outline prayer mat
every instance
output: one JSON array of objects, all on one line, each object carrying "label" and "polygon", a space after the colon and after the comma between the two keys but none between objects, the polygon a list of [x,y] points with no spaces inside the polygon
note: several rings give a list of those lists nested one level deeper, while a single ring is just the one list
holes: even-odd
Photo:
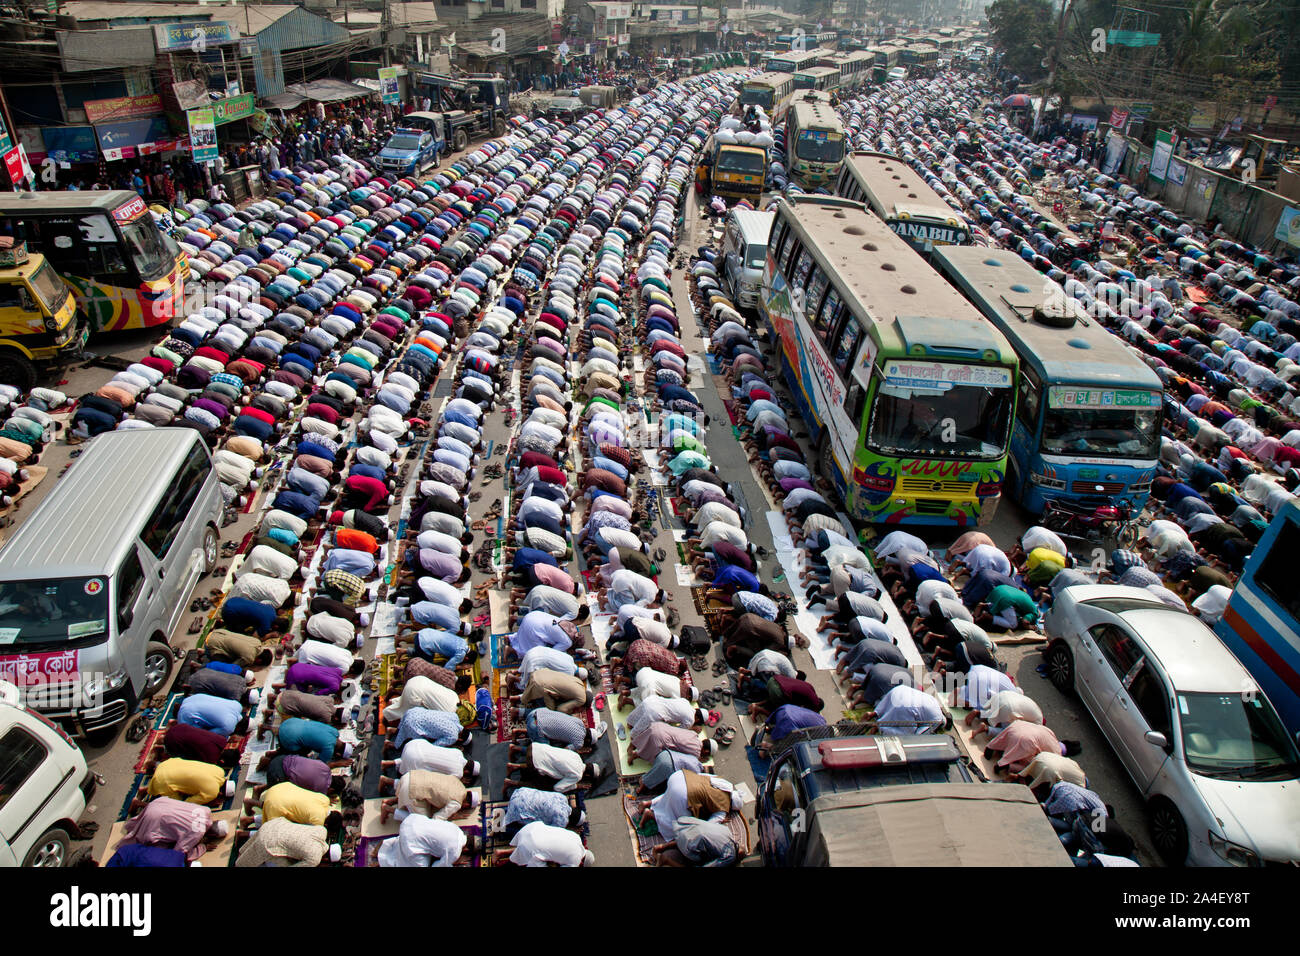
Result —
[{"label": "prayer mat", "polygon": [[1030,628],[991,635],[996,646],[1015,646],[1035,644],[1045,644],[1048,640],[1047,635],[1035,629]]},{"label": "prayer mat", "polygon": [[[237,809],[212,812],[213,821],[226,821],[229,827],[228,833],[212,849],[208,849],[200,858],[205,868],[226,867],[233,865],[235,837],[240,813]],[[110,829],[103,858],[100,862],[101,867],[107,863],[125,837],[126,822],[124,818],[114,823]]]},{"label": "prayer mat", "polygon": [[471,758],[481,763],[480,783],[485,799],[492,801],[500,801],[505,800],[503,783],[507,777],[507,765],[509,761],[509,745],[505,743],[494,743],[489,741],[486,735],[475,734],[471,750]]},{"label": "prayer mat", "polygon": [[619,789],[620,777],[615,766],[610,738],[614,731],[611,725],[599,740],[592,753],[584,757],[584,762],[588,764],[595,762],[608,771],[602,780],[594,787],[585,793],[585,799],[589,800],[613,794]]},{"label": "prayer mat", "polygon": [[985,780],[994,781],[999,779],[995,773],[996,760],[987,760],[983,754],[985,746],[990,738],[986,735],[981,735],[977,740],[972,733],[972,729],[965,724],[965,717],[970,713],[970,709],[949,706],[953,722],[952,733],[966,752],[977,771]]},{"label": "prayer mat", "polygon": [[17,502],[23,498],[47,476],[49,468],[38,465],[25,466],[29,476],[27,480],[21,484],[18,490],[12,497],[12,501],[10,505],[0,510],[0,519],[16,510]]},{"label": "prayer mat", "polygon": [[737,401],[733,399],[723,399],[723,405],[727,412],[733,426],[739,424],[741,416],[740,415]]},{"label": "prayer mat", "polygon": [[[635,792],[636,784],[625,784],[623,792],[623,805],[630,836],[637,850],[638,866],[653,866],[652,848],[659,844],[665,842],[653,818],[639,827],[633,823],[633,816],[637,811],[638,801],[631,795]],[[743,811],[731,810],[724,821],[730,830],[737,845],[737,862],[744,859],[752,850],[752,840],[746,819]]]}]

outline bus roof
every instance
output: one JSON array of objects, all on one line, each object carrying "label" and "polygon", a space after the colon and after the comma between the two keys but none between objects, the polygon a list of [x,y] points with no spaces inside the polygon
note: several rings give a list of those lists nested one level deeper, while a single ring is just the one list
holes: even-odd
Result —
[{"label": "bus roof", "polygon": [[883,348],[891,348],[902,354],[926,344],[938,327],[936,345],[971,352],[996,352],[1001,363],[1014,364],[1014,352],[1004,336],[883,222],[860,203],[838,198],[805,195],[781,200],[779,206],[801,226],[819,259],[831,266],[874,321],[875,332]]},{"label": "bus roof", "polygon": [[1049,280],[1017,255],[1008,251],[969,246],[940,246],[932,254],[932,260],[1010,340],[1024,363],[1051,382],[1117,385],[1160,391],[1163,385],[1157,375],[1115,336],[1082,313],[1071,328],[1055,328],[1033,320],[1033,310],[1044,303],[1044,285]]},{"label": "bus roof", "polygon": [[110,211],[138,198],[138,194],[130,190],[72,190],[64,191],[0,193],[0,215],[18,215],[35,212],[53,213],[68,212],[89,208]]},{"label": "bus roof", "polygon": [[832,75],[838,77],[839,73],[838,68],[826,66],[815,66],[798,71],[797,76],[806,76],[815,77]]},{"label": "bus roof", "polygon": [[179,466],[198,438],[196,431],[184,428],[163,428],[107,432],[92,439],[79,459],[0,549],[0,579],[11,580],[45,577],[54,566],[67,576],[100,574],[115,569],[160,497],[169,488]]},{"label": "bus roof", "polygon": [[744,86],[757,85],[767,85],[776,86],[793,80],[792,74],[778,71],[766,71],[750,77],[744,80]]},{"label": "bus roof", "polygon": [[918,173],[899,158],[883,153],[864,151],[853,151],[846,158],[846,164],[862,186],[872,197],[888,218],[934,219],[964,225],[964,217],[948,205]]},{"label": "bus roof", "polygon": [[827,128],[842,130],[842,123],[836,111],[829,105],[829,101],[824,98],[799,95],[791,104],[793,122],[796,128],[802,130],[817,128]]}]

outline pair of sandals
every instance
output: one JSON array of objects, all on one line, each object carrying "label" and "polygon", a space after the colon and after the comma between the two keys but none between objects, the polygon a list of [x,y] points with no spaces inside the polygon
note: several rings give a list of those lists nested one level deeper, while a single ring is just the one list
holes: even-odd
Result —
[{"label": "pair of sandals", "polygon": [[729,747],[734,740],[738,732],[737,728],[733,726],[724,724],[719,726],[714,730],[713,738],[723,747]]},{"label": "pair of sandals", "polygon": [[716,687],[715,688],[701,692],[699,698],[699,703],[705,707],[711,708],[719,704],[731,704],[733,697],[733,693],[730,688]]}]

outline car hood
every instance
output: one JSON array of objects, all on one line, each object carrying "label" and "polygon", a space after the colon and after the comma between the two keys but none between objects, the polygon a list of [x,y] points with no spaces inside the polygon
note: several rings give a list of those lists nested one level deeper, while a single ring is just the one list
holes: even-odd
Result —
[{"label": "car hood", "polygon": [[1300,781],[1294,779],[1281,781],[1238,781],[1217,779],[1193,774],[1192,779],[1208,808],[1220,823],[1225,837],[1235,843],[1251,848],[1264,860],[1275,862],[1300,861]]},{"label": "car hood", "polygon": [[414,150],[397,149],[383,148],[379,154],[381,158],[396,159],[401,159],[410,158],[417,155],[418,151]]}]

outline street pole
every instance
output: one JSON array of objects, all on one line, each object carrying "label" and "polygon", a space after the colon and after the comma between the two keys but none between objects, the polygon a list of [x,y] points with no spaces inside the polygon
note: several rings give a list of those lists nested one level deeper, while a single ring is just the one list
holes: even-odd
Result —
[{"label": "street pole", "polygon": [[1038,136],[1042,113],[1054,84],[1060,56],[1060,51],[1064,41],[1064,32],[1067,19],[1073,0],[1063,0],[1061,13],[1058,23],[1057,37],[1051,52],[1050,65],[1046,88],[1043,93],[1035,110],[1034,119],[1031,136]]}]

